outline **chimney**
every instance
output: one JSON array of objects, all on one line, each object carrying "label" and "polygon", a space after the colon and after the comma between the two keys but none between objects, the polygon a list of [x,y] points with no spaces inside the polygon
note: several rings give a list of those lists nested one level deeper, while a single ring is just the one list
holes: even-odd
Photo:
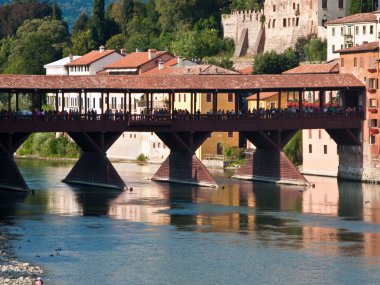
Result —
[{"label": "chimney", "polygon": [[99,47],[99,52],[102,53],[105,51],[105,47],[103,45]]},{"label": "chimney", "polygon": [[140,52],[138,48],[136,48],[135,51],[136,53]]},{"label": "chimney", "polygon": [[120,54],[125,55],[127,55],[126,49],[122,48],[120,50]]},{"label": "chimney", "polygon": [[148,56],[149,60],[154,59],[156,56],[156,49],[149,49],[148,52]]},{"label": "chimney", "polygon": [[164,62],[160,61],[158,64],[159,71],[160,70],[164,68]]},{"label": "chimney", "polygon": [[178,56],[177,59],[178,66],[181,67],[184,65],[184,61],[182,56]]},{"label": "chimney", "polygon": [[69,58],[69,62],[72,62],[73,60],[73,55],[71,54],[68,55]]}]

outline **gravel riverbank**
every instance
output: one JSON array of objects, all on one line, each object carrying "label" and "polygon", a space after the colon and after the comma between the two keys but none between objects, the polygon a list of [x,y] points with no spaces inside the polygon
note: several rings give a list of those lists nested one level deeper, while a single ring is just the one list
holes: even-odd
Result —
[{"label": "gravel riverbank", "polygon": [[38,276],[42,276],[43,272],[41,267],[32,265],[18,260],[15,256],[12,248],[10,242],[14,237],[1,229],[2,225],[0,223],[0,285],[29,285],[33,284]]}]

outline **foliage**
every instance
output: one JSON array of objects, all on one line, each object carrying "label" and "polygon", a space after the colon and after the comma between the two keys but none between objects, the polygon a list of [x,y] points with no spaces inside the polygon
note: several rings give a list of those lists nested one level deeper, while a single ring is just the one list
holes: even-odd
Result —
[{"label": "foliage", "polygon": [[87,28],[89,23],[89,19],[86,13],[84,12],[83,11],[77,19],[73,27],[72,34],[74,34],[75,36],[76,33],[85,31]]},{"label": "foliage", "polygon": [[274,51],[267,52],[260,54],[254,56],[254,74],[280,74],[285,71],[295,67],[299,65],[299,60],[295,52],[290,48],[279,54]]},{"label": "foliage", "polygon": [[52,7],[45,3],[39,3],[35,1],[25,2],[27,3],[17,2],[12,4],[2,5],[0,7],[0,38],[10,37],[14,36],[18,28],[23,24],[25,20],[29,20],[33,19],[42,18],[52,15]]},{"label": "foliage", "polygon": [[17,151],[17,155],[30,155],[42,157],[47,158],[54,158],[58,157],[63,158],[75,158],[79,157],[79,149],[77,145],[73,142],[71,142],[68,138],[64,137],[55,138],[54,133],[35,133],[30,136]]},{"label": "foliage", "polygon": [[93,4],[92,15],[90,21],[90,27],[92,38],[95,42],[97,46],[103,45],[105,42],[106,27],[105,14],[105,7],[104,9],[105,4],[104,0],[94,0]]},{"label": "foliage", "polygon": [[263,1],[257,0],[233,0],[232,3],[232,8],[236,10],[259,10],[263,8]]},{"label": "foliage", "polygon": [[26,20],[22,26],[17,31],[16,38],[12,41],[9,56],[5,65],[4,73],[19,74],[44,74],[45,72],[43,65],[58,59],[62,57],[63,49],[67,46],[68,38],[68,33],[64,24],[61,21],[46,19],[40,19]]},{"label": "foliage", "polygon": [[349,5],[349,13],[350,15],[354,14],[361,13],[371,12],[375,10],[377,1],[369,0],[350,0]]},{"label": "foliage", "polygon": [[245,163],[244,154],[244,150],[239,148],[235,146],[231,146],[225,145],[223,147],[223,153],[225,157],[225,162],[227,163],[227,167],[238,166],[242,165]]},{"label": "foliage", "polygon": [[89,29],[84,31],[80,31],[74,34],[71,38],[71,46],[65,49],[64,52],[65,55],[72,54],[78,55],[82,55],[87,53],[97,48],[95,41],[93,40]]},{"label": "foliage", "polygon": [[302,131],[298,131],[292,139],[288,142],[284,148],[284,151],[287,156],[292,162],[293,164],[297,165],[302,164]]},{"label": "foliage", "polygon": [[136,160],[139,162],[147,162],[148,158],[148,157],[143,154],[141,154],[137,156]]},{"label": "foliage", "polygon": [[315,38],[317,39],[312,39],[306,44],[304,48],[305,56],[308,61],[325,61],[327,58],[327,41],[319,38]]},{"label": "foliage", "polygon": [[234,70],[233,65],[233,63],[230,56],[212,56],[210,57],[205,57],[204,60],[207,64],[211,64],[225,68],[230,70]]}]

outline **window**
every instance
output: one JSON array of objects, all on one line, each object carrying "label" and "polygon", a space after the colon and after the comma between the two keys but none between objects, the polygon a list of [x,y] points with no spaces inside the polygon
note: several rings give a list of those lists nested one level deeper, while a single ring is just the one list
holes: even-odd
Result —
[{"label": "window", "polygon": [[136,138],[136,134],[134,134],[134,138]]},{"label": "window", "polygon": [[160,148],[160,143],[157,143],[157,147]]},{"label": "window", "polygon": [[207,93],[206,96],[206,102],[212,102],[212,94],[211,93]]},{"label": "window", "polygon": [[273,5],[273,12],[276,12],[276,5]]},{"label": "window", "polygon": [[376,108],[377,108],[377,99],[370,99],[369,102],[369,107]]},{"label": "window", "polygon": [[312,131],[313,130],[309,129],[309,139],[312,139]]},{"label": "window", "polygon": [[293,4],[293,10],[297,9],[296,8],[296,4],[294,2]]},{"label": "window", "polygon": [[359,35],[359,26],[356,26],[355,29],[355,34],[358,35]]},{"label": "window", "polygon": [[319,130],[318,133],[319,139],[322,139],[322,130]]},{"label": "window", "polygon": [[184,102],[186,102],[186,94],[182,94],[184,95]]},{"label": "window", "polygon": [[233,93],[228,93],[228,102],[233,102],[234,101],[233,98]]},{"label": "window", "polygon": [[333,26],[332,31],[332,36],[335,36],[335,28]]},{"label": "window", "polygon": [[275,25],[276,19],[273,19],[272,26],[274,29],[275,27]]},{"label": "window", "polygon": [[268,24],[268,28],[272,27],[271,26],[271,19],[269,19]]},{"label": "window", "polygon": [[156,145],[154,141],[153,144],[153,148],[156,148]]},{"label": "window", "polygon": [[181,102],[181,94],[178,94],[178,102]]},{"label": "window", "polygon": [[284,18],[283,21],[283,27],[286,27],[287,26],[286,22],[287,22],[286,18]]},{"label": "window", "polygon": [[354,67],[357,67],[357,58],[354,58]]},{"label": "window", "polygon": [[309,144],[309,153],[312,153],[312,144]]},{"label": "window", "polygon": [[338,7],[339,9],[343,9],[344,7],[343,8],[344,3],[343,2],[345,1],[342,0],[338,0]]},{"label": "window", "polygon": [[296,18],[296,26],[300,25],[299,24],[299,18]]},{"label": "window", "polygon": [[370,88],[378,89],[378,79],[376,78],[369,78],[368,81],[367,87]]},{"label": "window", "polygon": [[332,51],[334,54],[335,50],[335,45],[332,45]]},{"label": "window", "polygon": [[327,0],[322,0],[322,9],[327,9]]},{"label": "window", "polygon": [[377,123],[377,119],[370,119],[369,122],[369,127],[372,128],[377,128],[378,127]]},{"label": "window", "polygon": [[363,26],[363,35],[367,34],[366,33],[366,26]]},{"label": "window", "polygon": [[228,132],[228,138],[233,138],[233,132]]},{"label": "window", "polygon": [[376,137],[374,135],[370,135],[370,144],[375,144],[376,142]]},{"label": "window", "polygon": [[327,154],[327,145],[324,145],[324,154]]},{"label": "window", "polygon": [[341,67],[344,67],[344,58],[341,58]]},{"label": "window", "polygon": [[372,34],[373,34],[374,30],[373,25],[370,25],[369,29],[370,27],[370,29],[369,33]]}]

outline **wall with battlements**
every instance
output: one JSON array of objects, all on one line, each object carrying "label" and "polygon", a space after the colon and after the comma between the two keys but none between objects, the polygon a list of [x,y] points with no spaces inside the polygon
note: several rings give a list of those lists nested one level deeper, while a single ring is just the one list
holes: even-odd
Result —
[{"label": "wall with battlements", "polygon": [[349,0],[337,1],[307,0],[265,0],[263,11],[233,11],[231,14],[222,16],[222,22],[224,38],[230,38],[234,40],[236,47],[235,58],[246,54],[250,55],[273,50],[277,52],[283,52],[286,48],[294,46],[298,37],[310,34],[315,34],[323,38],[326,36],[325,29],[322,24],[326,21],[347,15],[348,5]]}]

